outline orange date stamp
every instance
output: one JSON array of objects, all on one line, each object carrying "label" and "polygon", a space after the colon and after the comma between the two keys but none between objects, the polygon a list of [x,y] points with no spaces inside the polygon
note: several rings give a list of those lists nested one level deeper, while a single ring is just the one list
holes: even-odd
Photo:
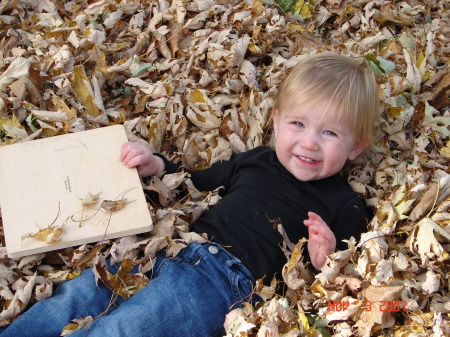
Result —
[{"label": "orange date stamp", "polygon": [[[402,301],[395,300],[391,301],[381,301],[374,303],[370,301],[366,301],[364,306],[366,311],[370,311],[378,309],[379,311],[386,312],[397,312],[402,310],[407,312],[407,301]],[[350,301],[344,301],[338,300],[340,301],[328,301],[328,311],[344,311],[348,309],[350,305]]]}]

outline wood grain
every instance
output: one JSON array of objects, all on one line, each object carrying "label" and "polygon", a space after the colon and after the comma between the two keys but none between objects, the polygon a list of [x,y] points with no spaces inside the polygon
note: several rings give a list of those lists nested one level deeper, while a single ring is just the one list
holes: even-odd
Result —
[{"label": "wood grain", "polygon": [[[0,201],[7,251],[9,256],[13,258],[114,238],[150,231],[152,227],[152,222],[141,186],[141,182],[136,169],[125,168],[119,160],[120,148],[127,139],[125,131],[122,125],[101,128],[0,147]],[[55,219],[54,226],[60,226],[66,221],[61,238],[52,244],[32,238],[21,238],[28,233],[34,233],[52,224]],[[98,211],[103,200],[122,200],[124,192],[127,202],[123,208],[114,212]],[[84,211],[80,200],[91,194],[99,194],[99,202]],[[83,222],[77,221],[88,217],[92,218]]]}]

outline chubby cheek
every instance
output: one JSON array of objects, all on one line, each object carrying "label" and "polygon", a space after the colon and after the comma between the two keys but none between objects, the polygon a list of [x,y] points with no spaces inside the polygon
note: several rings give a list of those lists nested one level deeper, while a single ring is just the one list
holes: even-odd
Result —
[{"label": "chubby cheek", "polygon": [[339,172],[345,164],[347,160],[346,153],[344,152],[339,152],[337,149],[334,153],[332,152],[329,157],[327,161],[324,161],[325,165],[325,168],[328,174],[331,175]]},{"label": "chubby cheek", "polygon": [[292,146],[292,138],[288,137],[285,133],[280,133],[282,134],[279,134],[275,141],[275,148],[278,156],[283,156],[283,157],[288,155],[291,150]]}]

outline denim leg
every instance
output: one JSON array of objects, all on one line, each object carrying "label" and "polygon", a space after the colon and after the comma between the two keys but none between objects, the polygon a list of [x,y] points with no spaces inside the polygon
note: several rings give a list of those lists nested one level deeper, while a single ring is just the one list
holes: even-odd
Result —
[{"label": "denim leg", "polygon": [[[72,319],[83,318],[90,315],[96,317],[106,310],[110,302],[113,293],[100,282],[98,288],[95,283],[95,279],[92,269],[87,269],[74,279],[63,283],[56,291],[53,296],[44,300],[38,302],[31,307],[10,325],[0,329],[0,337],[18,337],[59,336],[62,330]],[[113,266],[109,268],[111,272],[116,272],[118,268]],[[116,302],[119,304],[124,301],[119,297]]]},{"label": "denim leg", "polygon": [[216,244],[201,245],[197,243],[193,243],[182,251],[176,258],[160,258],[155,267],[153,278],[147,286],[122,304],[118,308],[97,320],[89,327],[70,335],[74,337],[88,336],[93,337],[116,336],[155,337],[162,337],[187,336],[194,337],[221,336],[226,335],[223,326],[225,316],[230,310],[238,306],[240,302],[250,300],[247,296],[251,294],[254,279],[238,259]]},{"label": "denim leg", "polygon": [[[158,258],[153,272],[152,279],[147,286],[118,307],[97,319],[88,327],[72,334],[71,337],[87,336],[92,337],[119,336],[151,337],[178,336],[190,336],[194,337],[221,336],[226,335],[223,326],[225,316],[229,311],[235,308],[243,301],[249,301],[254,280],[247,268],[236,258],[216,244],[201,245],[197,243],[193,243],[182,251],[176,258]],[[43,334],[47,337],[59,336],[60,329],[57,334]]]}]

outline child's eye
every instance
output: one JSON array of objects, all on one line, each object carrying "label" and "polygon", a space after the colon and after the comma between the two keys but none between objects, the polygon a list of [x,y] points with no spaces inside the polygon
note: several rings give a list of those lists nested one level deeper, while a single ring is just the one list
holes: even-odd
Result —
[{"label": "child's eye", "polygon": [[302,127],[305,125],[301,122],[295,121],[297,122],[292,122],[297,126]]},{"label": "child's eye", "polygon": [[334,132],[329,130],[327,130],[323,132],[327,135],[333,136],[337,136],[338,135]]}]

